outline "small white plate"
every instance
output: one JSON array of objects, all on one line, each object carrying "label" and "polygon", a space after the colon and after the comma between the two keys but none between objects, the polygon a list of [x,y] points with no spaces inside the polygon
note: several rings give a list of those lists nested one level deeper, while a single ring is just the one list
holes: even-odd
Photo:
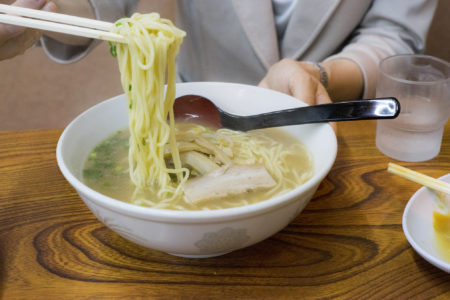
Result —
[{"label": "small white plate", "polygon": [[[434,196],[432,191],[425,187],[422,187],[411,197],[404,211],[402,224],[404,233],[411,246],[415,249],[417,253],[430,263],[446,272],[450,273],[450,262],[445,261],[436,247],[435,234],[433,226],[433,211],[437,210],[437,206],[433,200]],[[450,182],[450,173],[440,178],[440,179],[447,182]]]}]

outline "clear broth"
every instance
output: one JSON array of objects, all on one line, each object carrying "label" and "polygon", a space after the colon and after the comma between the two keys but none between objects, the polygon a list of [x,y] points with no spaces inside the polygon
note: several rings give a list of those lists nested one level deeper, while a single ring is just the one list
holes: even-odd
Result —
[{"label": "clear broth", "polygon": [[[95,190],[107,196],[123,201],[151,207],[158,207],[160,202],[165,200],[154,200],[157,198],[154,192],[150,191],[137,191],[129,176],[128,162],[129,132],[125,129],[117,132],[100,143],[95,147],[89,155],[85,163],[83,171],[83,180],[86,185]],[[284,130],[275,128],[268,128],[255,131],[268,137],[287,148],[294,146],[298,151],[286,158],[289,166],[289,173],[286,177],[287,186],[287,190],[291,190],[297,186],[305,182],[312,176],[313,170],[313,166],[311,156],[308,149],[296,138]],[[181,199],[175,201],[167,207],[167,205],[162,208],[180,210],[206,210],[228,208],[250,204],[266,200],[275,195],[265,191],[254,191],[194,205]],[[300,177],[302,182],[295,182],[288,178],[299,178],[293,175],[295,171]],[[190,126],[182,123],[176,126]],[[134,201],[137,197],[145,200]]]}]

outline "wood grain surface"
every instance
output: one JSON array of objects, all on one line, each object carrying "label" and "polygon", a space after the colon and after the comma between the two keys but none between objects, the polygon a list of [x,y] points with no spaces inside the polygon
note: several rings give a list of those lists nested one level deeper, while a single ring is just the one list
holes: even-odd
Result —
[{"label": "wood grain surface", "polygon": [[[448,299],[450,295],[450,275],[436,268],[421,258],[408,244],[401,227],[402,214],[407,201],[420,186],[397,176],[386,173],[387,163],[393,160],[381,154],[375,146],[375,121],[370,121],[340,123],[338,135],[339,149],[336,163],[305,210],[286,228],[272,237],[254,246],[215,258],[201,259],[187,259],[144,248],[127,241],[108,229],[94,217],[59,171],[55,156],[55,149],[61,130],[0,132],[0,298],[5,299],[266,299],[338,298],[345,299],[415,299],[433,298]],[[447,124],[440,156],[428,162],[401,164],[434,177],[442,176],[450,171],[450,126]]]}]

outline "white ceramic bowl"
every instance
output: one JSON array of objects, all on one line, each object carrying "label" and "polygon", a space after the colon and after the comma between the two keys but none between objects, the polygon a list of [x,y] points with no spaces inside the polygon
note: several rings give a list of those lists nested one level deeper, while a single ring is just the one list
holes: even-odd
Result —
[{"label": "white ceramic bowl", "polygon": [[[410,198],[404,211],[402,224],[404,233],[411,246],[415,249],[417,253],[430,263],[444,271],[450,273],[450,263],[443,258],[437,248],[435,238],[435,232],[433,226],[433,211],[438,209],[433,199],[433,192],[426,187],[422,187]],[[450,173],[440,178],[440,179],[450,183]]]},{"label": "white ceramic bowl", "polygon": [[[80,115],[67,126],[59,140],[57,148],[57,162],[63,174],[76,190],[85,203],[101,222],[125,238],[142,246],[181,256],[192,257],[205,257],[219,255],[257,243],[269,237],[282,229],[303,210],[334,163],[337,151],[336,135],[328,124],[315,124],[283,127],[302,141],[313,153],[314,175],[308,182],[283,195],[248,206],[210,211],[177,211],[142,207],[116,200],[101,194],[87,187],[81,180],[82,169],[85,159],[94,146],[117,130],[126,128],[128,123],[127,106],[125,97],[121,95],[94,106]],[[177,84],[177,96],[196,94],[209,98],[224,109],[232,113],[246,115],[296,107],[306,105],[296,99],[281,93],[248,85],[207,82]]]}]

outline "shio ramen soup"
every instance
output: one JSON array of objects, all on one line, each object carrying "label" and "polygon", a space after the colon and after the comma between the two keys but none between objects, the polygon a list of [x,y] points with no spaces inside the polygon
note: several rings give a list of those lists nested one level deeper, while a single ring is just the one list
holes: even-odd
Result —
[{"label": "shio ramen soup", "polygon": [[[297,139],[284,130],[273,128],[242,132],[225,129],[213,129],[193,123],[182,122],[175,125],[176,139],[183,171],[187,175],[185,181],[180,184],[176,174],[170,176],[171,184],[175,192],[161,192],[160,186],[156,184],[143,188],[137,187],[130,178],[129,157],[129,147],[130,135],[128,129],[117,132],[97,145],[88,156],[83,171],[83,181],[91,188],[103,194],[116,199],[148,207],[178,210],[207,210],[228,208],[256,203],[284,193],[306,182],[313,174],[312,159],[308,149]],[[168,169],[173,168],[173,164],[168,147],[166,144],[165,162]],[[176,192],[177,188],[181,188],[181,192]]]}]

